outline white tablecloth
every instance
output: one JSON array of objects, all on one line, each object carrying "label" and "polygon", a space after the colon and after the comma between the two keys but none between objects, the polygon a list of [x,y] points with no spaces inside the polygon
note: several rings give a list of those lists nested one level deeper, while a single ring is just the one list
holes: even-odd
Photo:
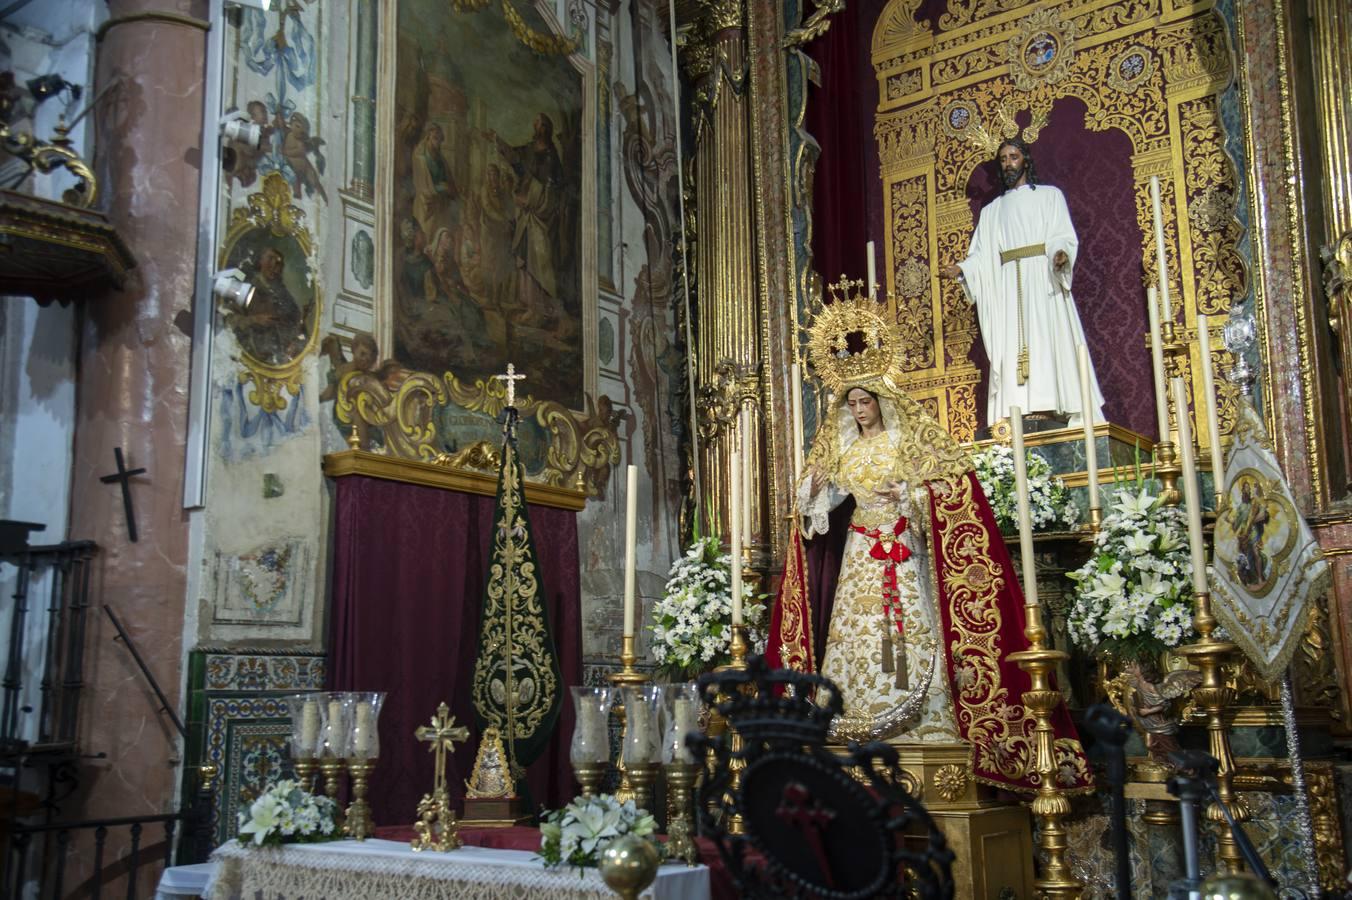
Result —
[{"label": "white tablecloth", "polygon": [[[253,900],[259,893],[264,900],[435,900],[452,897],[485,900],[612,900],[616,897],[594,868],[580,871],[566,866],[547,870],[534,852],[466,847],[448,853],[412,852],[408,844],[382,840],[368,840],[263,848],[244,847],[234,841],[217,849],[212,856],[218,867],[203,895],[215,900]],[[654,883],[642,896],[654,900],[709,900],[710,874],[705,866],[663,865]]]}]

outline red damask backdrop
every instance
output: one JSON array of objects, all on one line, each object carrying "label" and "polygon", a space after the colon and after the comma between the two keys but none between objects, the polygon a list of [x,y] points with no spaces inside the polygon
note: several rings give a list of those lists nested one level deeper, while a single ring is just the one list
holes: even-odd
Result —
[{"label": "red damask backdrop", "polygon": [[[1142,235],[1136,220],[1131,161],[1133,149],[1127,134],[1117,130],[1091,131],[1084,126],[1085,107],[1078,99],[1068,98],[1057,101],[1033,148],[1039,179],[1064,191],[1081,243],[1074,278],[1074,292],[1105,399],[1105,415],[1110,421],[1152,438],[1155,434],[1150,362],[1144,338],[1147,328],[1142,260]],[[879,266],[883,264],[882,242],[885,232],[879,158],[872,130],[878,102],[877,82],[870,62],[872,31],[884,4],[881,0],[867,0],[862,4],[850,4],[833,18],[830,30],[805,49],[820,66],[822,86],[810,88],[805,126],[822,147],[814,186],[813,265],[829,283],[843,274],[864,278],[864,243],[871,238],[879,243]],[[981,207],[997,195],[994,164],[973,171],[966,193],[976,220]],[[971,356],[983,375],[976,404],[984,412],[988,363],[978,341]],[[946,4],[937,0],[926,0],[916,18],[936,22]],[[931,260],[931,266],[947,265],[951,259]]]}]

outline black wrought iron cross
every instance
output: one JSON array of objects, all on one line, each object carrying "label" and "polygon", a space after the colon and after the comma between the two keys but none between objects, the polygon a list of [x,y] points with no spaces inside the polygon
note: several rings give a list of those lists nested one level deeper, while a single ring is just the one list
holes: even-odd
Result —
[{"label": "black wrought iron cross", "polygon": [[129,489],[129,482],[132,477],[146,473],[146,468],[126,469],[122,448],[119,446],[114,449],[117,468],[118,472],[100,477],[100,482],[109,483],[119,482],[120,484],[130,542],[138,542],[138,535],[132,500]]}]

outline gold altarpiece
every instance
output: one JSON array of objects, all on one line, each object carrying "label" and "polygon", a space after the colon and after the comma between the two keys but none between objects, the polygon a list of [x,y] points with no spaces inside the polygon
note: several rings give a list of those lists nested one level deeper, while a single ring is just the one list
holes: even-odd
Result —
[{"label": "gold altarpiece", "polygon": [[[1089,131],[1117,130],[1129,137],[1142,277],[1140,296],[1157,277],[1149,189],[1152,175],[1161,179],[1166,247],[1176,307],[1182,307],[1182,335],[1196,366],[1195,314],[1224,315],[1247,290],[1248,276],[1238,246],[1244,231],[1235,214],[1238,187],[1234,161],[1225,153],[1219,97],[1234,77],[1224,24],[1210,3],[1183,4],[1164,0],[1137,0],[1127,3],[1092,0],[1034,9],[1007,1],[950,5],[933,30],[914,21],[919,0],[896,0],[885,9],[873,33],[872,56],[882,98],[875,121],[887,239],[882,274],[889,302],[910,343],[909,388],[959,440],[973,440],[978,426],[977,393],[980,375],[969,354],[980,337],[974,311],[955,282],[940,282],[937,269],[964,256],[975,224],[965,193],[972,172],[991,159],[1000,140],[1020,133],[1032,143],[1059,99],[1076,97],[1085,107],[1084,125]],[[1233,397],[1225,397],[1220,410],[1222,432],[1228,434],[1234,419]],[[1224,353],[1217,348],[1216,366],[1225,366]],[[1183,369],[1194,393],[1201,389]]]}]

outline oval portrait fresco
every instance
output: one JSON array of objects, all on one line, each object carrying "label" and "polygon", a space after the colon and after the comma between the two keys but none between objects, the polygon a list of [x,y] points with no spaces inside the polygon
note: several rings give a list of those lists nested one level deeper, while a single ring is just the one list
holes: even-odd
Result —
[{"label": "oval portrait fresco", "polygon": [[302,357],[315,341],[318,303],[317,291],[304,248],[294,234],[277,234],[268,228],[250,227],[236,235],[226,248],[223,267],[240,269],[255,291],[247,305],[229,301],[219,301],[225,321],[245,355],[265,367],[282,368]]}]

